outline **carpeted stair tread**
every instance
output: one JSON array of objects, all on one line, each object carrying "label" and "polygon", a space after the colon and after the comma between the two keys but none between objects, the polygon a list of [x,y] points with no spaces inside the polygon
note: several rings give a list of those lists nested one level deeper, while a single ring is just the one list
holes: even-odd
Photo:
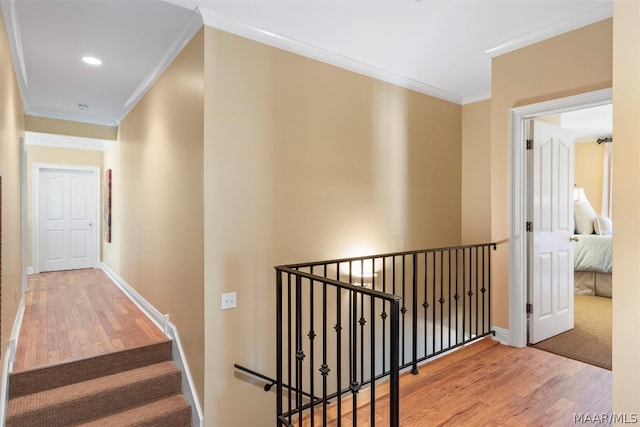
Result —
[{"label": "carpeted stair tread", "polygon": [[8,403],[6,426],[62,426],[91,419],[179,392],[181,388],[181,374],[171,360],[82,382],[10,399]]},{"label": "carpeted stair tread", "polygon": [[9,378],[9,399],[97,378],[102,376],[114,374],[148,365],[171,360],[172,343],[169,339],[155,344],[120,351],[89,358],[12,373]]},{"label": "carpeted stair tread", "polygon": [[191,425],[191,407],[185,400],[182,395],[177,394],[140,406],[81,424],[77,427],[90,427],[109,426],[128,427],[132,426],[141,427],[170,426],[175,427],[187,427]]}]

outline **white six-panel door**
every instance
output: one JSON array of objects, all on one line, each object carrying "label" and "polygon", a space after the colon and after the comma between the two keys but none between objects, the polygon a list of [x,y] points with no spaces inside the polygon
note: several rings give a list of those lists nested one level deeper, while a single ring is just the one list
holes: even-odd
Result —
[{"label": "white six-panel door", "polygon": [[38,225],[37,253],[39,272],[89,268],[94,268],[96,261],[96,227],[98,227],[96,201],[96,172],[91,170],[73,169],[49,169],[41,168],[38,175]]},{"label": "white six-panel door", "polygon": [[532,308],[529,339],[530,343],[535,343],[574,328],[573,291],[573,243],[571,239],[574,231],[573,210],[574,142],[571,133],[556,126],[534,120],[533,131],[533,156],[531,176],[532,182],[531,218],[532,222],[532,241],[530,263],[530,301]]}]

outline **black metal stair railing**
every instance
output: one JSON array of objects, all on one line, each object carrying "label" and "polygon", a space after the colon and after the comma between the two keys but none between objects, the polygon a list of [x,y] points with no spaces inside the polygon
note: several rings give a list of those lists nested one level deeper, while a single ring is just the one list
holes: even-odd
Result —
[{"label": "black metal stair railing", "polygon": [[[419,364],[428,359],[491,334],[491,249],[496,250],[496,243],[421,250],[291,265],[276,267],[277,280],[276,321],[276,376],[267,386],[276,385],[278,426],[322,426],[331,421],[339,427],[343,418],[348,417],[351,425],[374,425],[382,415],[385,425],[399,426],[399,373],[406,369],[417,375]],[[389,410],[377,411],[375,382],[389,381]],[[235,366],[250,373],[246,368]]]},{"label": "black metal stair railing", "polygon": [[[310,426],[326,424],[329,405],[335,400],[336,417],[339,421],[344,413],[351,412],[355,418],[358,407],[358,394],[363,387],[382,377],[376,367],[376,363],[383,353],[389,367],[384,376],[389,376],[390,419],[399,419],[399,331],[400,297],[375,290],[287,267],[277,267],[277,297],[276,344],[277,358],[276,375],[277,415],[281,426],[301,425],[301,421],[307,417]],[[379,338],[376,332],[376,322],[367,322],[365,312],[369,315],[377,314],[380,318],[389,319],[388,335]],[[376,387],[369,387],[371,413],[375,415]],[[343,398],[344,394],[351,395],[351,408],[343,408]],[[384,350],[378,351],[381,339],[385,339]],[[315,420],[320,410],[320,422]],[[365,337],[367,324],[370,333]],[[316,345],[317,338],[321,344]],[[365,338],[369,341],[365,346]]]}]

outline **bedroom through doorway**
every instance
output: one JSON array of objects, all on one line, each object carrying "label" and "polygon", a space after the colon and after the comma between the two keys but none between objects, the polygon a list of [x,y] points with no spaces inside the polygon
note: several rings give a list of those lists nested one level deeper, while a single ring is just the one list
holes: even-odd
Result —
[{"label": "bedroom through doorway", "polygon": [[[570,217],[572,221],[570,241],[573,251],[572,304],[565,304],[573,310],[573,326],[565,331],[539,341],[529,336],[527,342],[534,347],[611,370],[611,305],[613,294],[613,287],[611,271],[612,261],[612,207],[611,186],[613,138],[612,127],[612,103],[539,117],[532,119],[569,131],[573,138],[573,159],[571,180],[573,186],[567,195],[572,199]],[[531,283],[535,282],[536,266],[532,262]],[[530,296],[535,284],[528,286]],[[537,197],[531,193],[529,199]],[[530,206],[536,202],[530,200]]]}]

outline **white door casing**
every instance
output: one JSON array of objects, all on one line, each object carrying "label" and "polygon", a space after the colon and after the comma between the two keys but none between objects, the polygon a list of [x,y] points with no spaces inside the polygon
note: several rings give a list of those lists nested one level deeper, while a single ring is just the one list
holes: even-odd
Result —
[{"label": "white door casing", "polygon": [[99,211],[100,190],[99,183],[99,168],[39,164],[34,166],[34,272],[52,271],[98,267],[99,261]]},{"label": "white door casing", "polygon": [[526,231],[528,186],[526,174],[525,135],[524,129],[526,120],[573,110],[604,105],[612,102],[612,91],[610,88],[582,94],[514,108],[510,109],[510,181],[509,272],[509,321],[508,330],[503,331],[503,342],[515,347],[525,347],[527,343],[527,317],[526,312],[528,272],[527,268],[529,251],[527,247]]},{"label": "white door casing", "polygon": [[550,124],[534,120],[532,140],[530,182],[530,190],[532,231],[529,235],[530,239],[530,302],[531,306],[529,343],[536,343],[571,329],[574,327],[573,295],[573,210],[574,142],[571,132]]}]

